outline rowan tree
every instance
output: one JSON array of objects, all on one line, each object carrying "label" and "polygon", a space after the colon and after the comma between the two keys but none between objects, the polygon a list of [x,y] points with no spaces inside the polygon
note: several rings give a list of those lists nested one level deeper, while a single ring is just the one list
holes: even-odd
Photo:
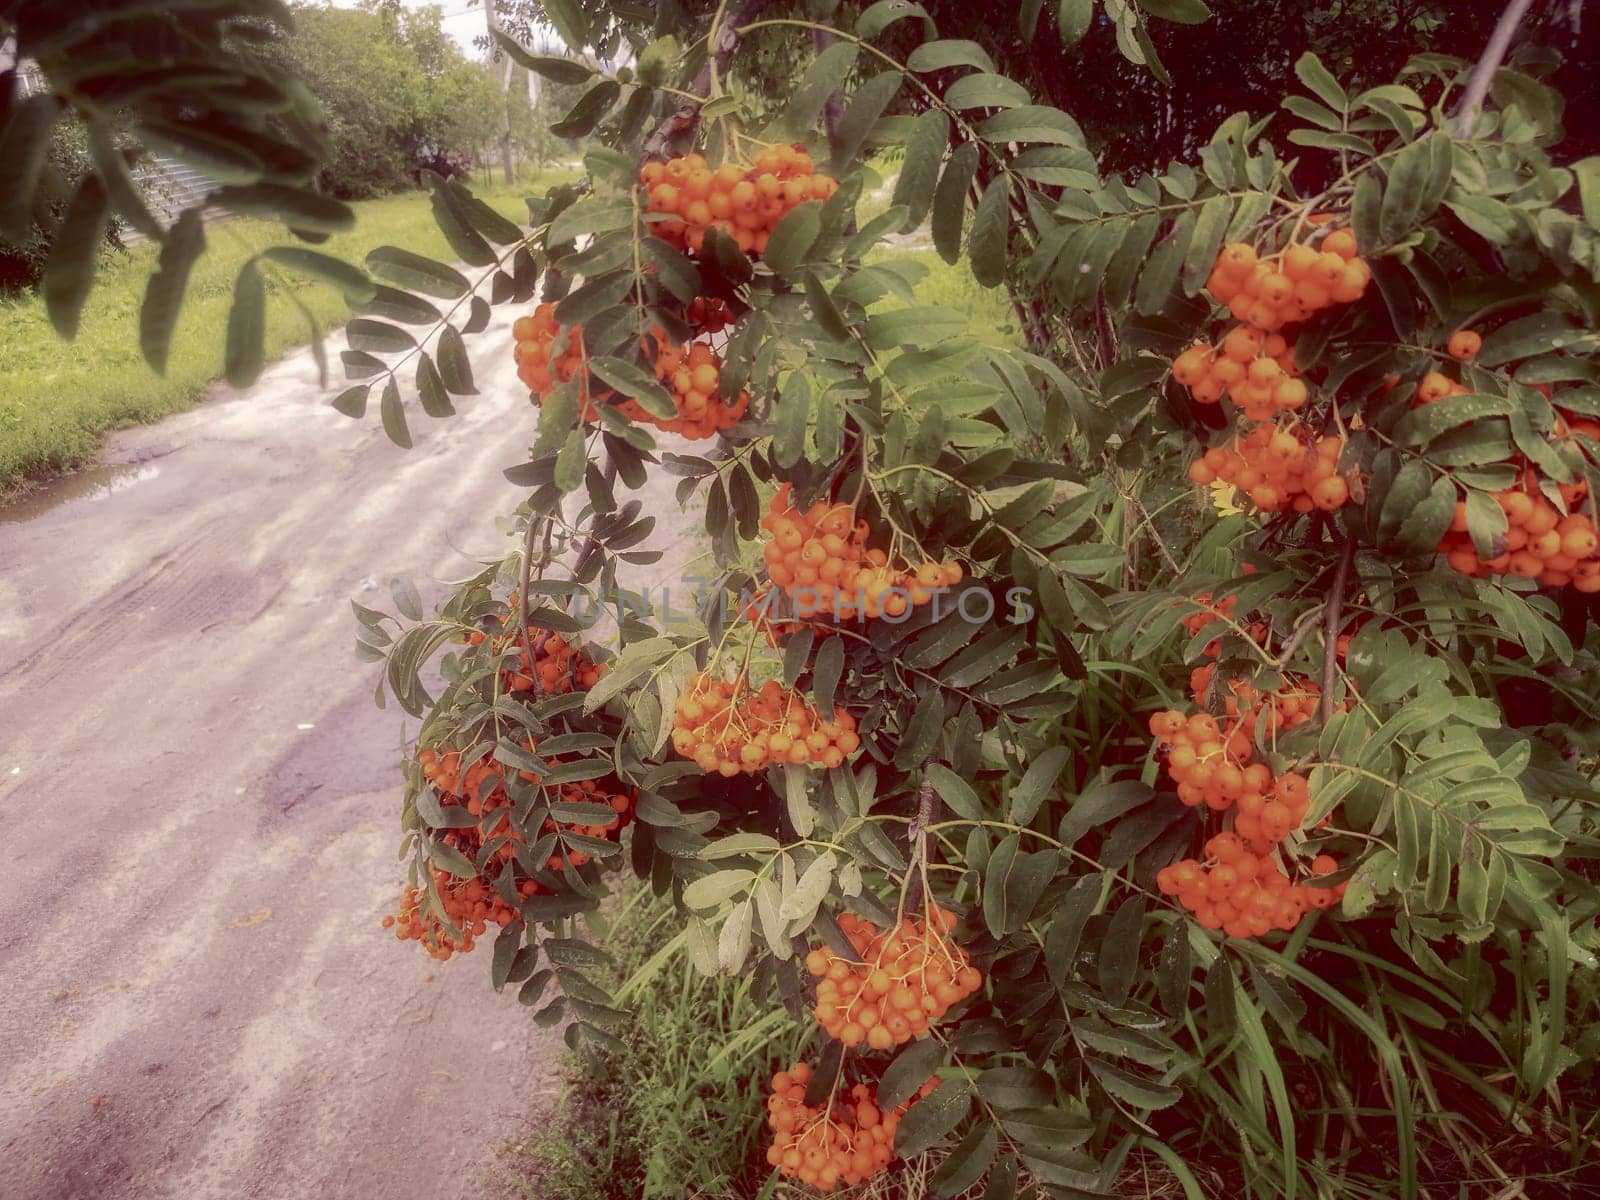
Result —
[{"label": "rowan tree", "polygon": [[[1600,269],[1600,159],[1562,159],[1559,95],[1505,61],[1498,31],[1477,62],[1423,54],[1387,82],[1348,90],[1314,54],[1298,57],[1283,114],[1236,112],[1178,160],[1127,178],[1103,167],[1076,123],[906,0],[883,0],[836,24],[755,0],[663,17],[552,0],[542,10],[572,54],[555,58],[500,41],[520,66],[584,90],[555,132],[589,140],[582,179],[530,199],[528,223],[507,221],[454,180],[430,185],[456,265],[385,247],[359,273],[301,247],[271,260],[345,282],[366,314],[350,323],[339,410],[361,418],[373,396],[390,437],[409,445],[408,400],[438,418],[475,389],[465,344],[497,302],[519,306],[511,353],[530,395],[515,552],[460,585],[432,614],[402,585],[392,615],[358,606],[359,648],[421,730],[405,774],[402,850],[410,869],[394,929],[446,958],[492,936],[489,971],[577,1044],[604,1050],[631,1019],[594,980],[605,949],[580,935],[617,876],[630,871],[679,905],[691,958],[704,971],[751,972],[792,1015],[801,1060],[769,1081],[770,1168],[809,1187],[858,1186],[927,1153],[932,1194],[1111,1194],[1130,1156],[1161,1162],[1195,1195],[1195,1163],[1230,1162],[1230,1182],[1256,1195],[1420,1195],[1487,1172],[1576,1183],[1594,1114],[1596,637]],[[651,565],[658,517],[631,494],[663,471],[701,502],[714,573],[694,620],[656,621],[619,591],[629,569]],[[881,247],[925,229],[934,251],[1009,296],[1024,336],[1008,344],[972,337],[965,314],[917,303],[918,267]],[[1139,65],[1155,16],[1204,16],[1203,5],[1106,3],[1058,9],[1110,21]],[[729,84],[746,49],[782,43],[800,66],[790,86],[756,98]],[[305,230],[324,202],[258,176],[224,191]],[[259,366],[255,265],[243,275],[228,344],[236,377]],[[150,292],[156,332],[187,251],[175,229]],[[901,161],[885,207],[868,210],[868,156],[894,146]],[[109,202],[87,181],[67,222],[74,233]],[[605,645],[575,616],[579,597],[610,612]],[[56,295],[66,315],[80,280],[67,263]],[[1296,146],[1332,165],[1302,181]]]}]

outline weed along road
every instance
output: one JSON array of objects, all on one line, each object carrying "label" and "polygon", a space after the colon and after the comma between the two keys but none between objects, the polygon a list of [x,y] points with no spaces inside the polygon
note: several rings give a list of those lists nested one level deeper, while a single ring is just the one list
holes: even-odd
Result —
[{"label": "weed along road", "polygon": [[[0,904],[0,1195],[10,1199],[476,1197],[497,1144],[559,1088],[560,1031],[539,1031],[514,996],[489,990],[487,951],[441,966],[379,926],[399,892],[397,763],[416,722],[371,700],[379,667],[356,660],[349,598],[393,610],[385,585],[392,575],[413,576],[428,603],[483,558],[505,553],[489,518],[520,499],[501,469],[521,460],[534,423],[509,355],[511,305],[472,343],[480,396],[459,400],[456,419],[434,423],[410,405],[413,451],[389,444],[373,411],[359,424],[331,411],[304,351],[273,367],[244,394],[224,389],[195,411],[113,438],[106,468],[0,511],[0,803],[9,827]],[[657,471],[643,499],[659,519],[676,512],[671,477]],[[682,564],[672,550],[653,574]]]}]

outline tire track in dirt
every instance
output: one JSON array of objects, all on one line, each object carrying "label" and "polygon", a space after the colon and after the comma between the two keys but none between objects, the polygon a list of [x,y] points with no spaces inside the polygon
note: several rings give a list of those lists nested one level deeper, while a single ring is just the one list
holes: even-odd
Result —
[{"label": "tire track in dirt", "polygon": [[[458,400],[459,416],[438,425],[413,412],[414,451],[389,446],[373,417],[358,425],[330,411],[307,354],[277,364],[248,392],[223,390],[197,410],[112,439],[110,462],[140,465],[134,482],[17,521],[0,511],[0,811],[8,832],[8,867],[0,882],[0,1192],[9,1200],[410,1197],[476,1197],[498,1142],[559,1090],[559,1034],[536,1029],[513,997],[488,989],[486,954],[440,967],[377,926],[401,885],[394,766],[417,722],[371,704],[377,669],[355,660],[349,598],[387,606],[364,582],[411,574],[428,602],[507,546],[492,524],[520,498],[500,472],[520,459],[532,422],[509,357],[509,309],[475,340],[480,397]],[[688,552],[670,477],[657,477],[642,495],[667,555],[629,586],[675,580]]]}]

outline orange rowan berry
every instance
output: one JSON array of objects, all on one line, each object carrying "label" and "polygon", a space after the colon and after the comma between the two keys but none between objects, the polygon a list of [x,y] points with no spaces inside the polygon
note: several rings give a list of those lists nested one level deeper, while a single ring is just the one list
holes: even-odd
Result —
[{"label": "orange rowan berry", "polygon": [[1466,361],[1472,359],[1482,347],[1482,336],[1471,330],[1459,330],[1450,336],[1447,348],[1451,357],[1459,361]]}]

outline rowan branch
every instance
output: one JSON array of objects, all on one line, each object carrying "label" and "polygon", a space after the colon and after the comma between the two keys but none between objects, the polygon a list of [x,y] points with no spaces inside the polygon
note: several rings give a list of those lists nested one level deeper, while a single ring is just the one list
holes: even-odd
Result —
[{"label": "rowan branch", "polygon": [[917,792],[917,808],[907,828],[908,848],[911,854],[897,915],[902,918],[907,911],[914,911],[924,903],[925,866],[928,852],[928,831],[939,823],[941,805],[937,791],[925,774]]},{"label": "rowan branch", "polygon": [[[830,144],[833,142],[843,113],[843,90],[836,88],[826,100],[823,111],[824,128]],[[835,43],[836,39],[831,31],[816,28],[812,33],[813,51],[819,56]]]},{"label": "rowan branch", "polygon": [[740,41],[739,29],[754,20],[773,0],[744,0],[733,15],[718,23],[714,21],[710,35],[716,43],[709,47],[704,63],[687,89],[695,98],[682,100],[676,108],[664,117],[645,139],[641,152],[641,161],[661,160],[669,157],[674,143],[691,136],[699,124],[701,107],[710,97],[713,78],[724,72]]},{"label": "rowan branch", "polygon": [[1456,137],[1471,138],[1495,74],[1503,61],[1518,27],[1531,5],[1531,0],[1510,0],[1503,11],[1478,61],[1472,69],[1456,112]]},{"label": "rowan branch", "polygon": [[1338,673],[1337,644],[1341,622],[1343,598],[1354,559],[1355,540],[1347,536],[1344,541],[1336,570],[1324,611],[1324,661],[1319,715],[1321,724],[1326,727],[1333,714],[1333,692]]},{"label": "rowan branch", "polygon": [[[601,547],[598,539],[591,533],[579,549],[573,570],[574,579],[581,578],[585,569],[594,556],[599,553]],[[617,466],[614,458],[608,456],[601,473],[608,488],[615,483],[617,476]]]}]

